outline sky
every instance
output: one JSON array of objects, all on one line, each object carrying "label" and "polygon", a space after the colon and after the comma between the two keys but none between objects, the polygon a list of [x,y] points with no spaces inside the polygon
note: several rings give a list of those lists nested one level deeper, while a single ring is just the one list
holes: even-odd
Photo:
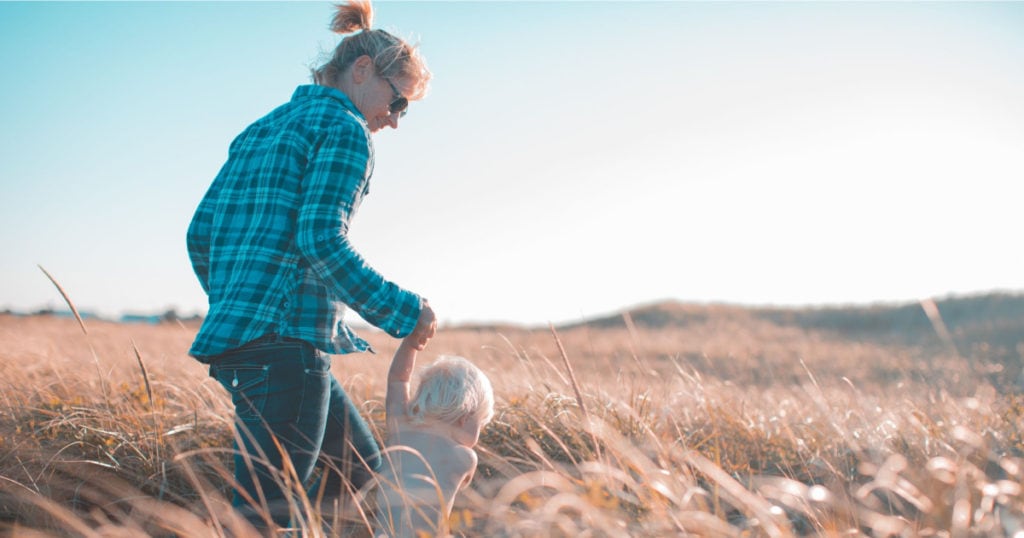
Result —
[{"label": "sky", "polygon": [[[1024,2],[376,2],[375,25],[418,43],[434,75],[428,98],[412,104],[399,129],[375,134],[376,166],[369,195],[354,219],[349,238],[369,263],[394,282],[428,298],[442,323],[507,322],[539,325],[579,320],[654,301],[794,306],[890,303],[957,294],[1024,291],[1021,180],[1024,176]],[[228,144],[247,125],[287,100],[339,41],[327,28],[333,7],[327,2],[0,3],[0,309],[62,308],[63,299],[38,266],[52,273],[79,308],[112,317],[127,312],[205,313],[207,301],[188,263],[184,237],[192,213],[227,155]]]}]

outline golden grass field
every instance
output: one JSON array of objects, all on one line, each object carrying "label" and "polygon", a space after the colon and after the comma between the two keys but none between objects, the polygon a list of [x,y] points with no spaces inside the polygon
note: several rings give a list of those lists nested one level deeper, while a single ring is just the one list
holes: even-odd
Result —
[{"label": "golden grass field", "polygon": [[[978,357],[859,342],[753,319],[735,308],[682,327],[615,329],[441,329],[421,357],[421,365],[441,353],[465,355],[486,370],[496,390],[496,415],[477,446],[481,464],[472,486],[458,498],[450,523],[454,536],[520,537],[574,536],[1024,536],[1022,441],[1024,400],[993,380],[1002,367]],[[226,394],[186,352],[198,327],[186,323],[128,324],[86,320],[83,329],[74,318],[0,315],[2,383],[0,403],[0,534],[16,536],[241,536],[247,531],[226,507],[233,414]],[[397,342],[382,334],[362,331],[378,353],[335,357],[333,370],[374,425],[382,426],[386,369]],[[296,507],[296,536],[360,535],[359,522],[324,530],[328,515],[314,504]]]}]

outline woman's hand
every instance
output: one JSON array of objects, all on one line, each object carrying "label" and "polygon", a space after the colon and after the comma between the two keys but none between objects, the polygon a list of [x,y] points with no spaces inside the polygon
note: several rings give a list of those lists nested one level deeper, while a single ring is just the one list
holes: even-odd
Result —
[{"label": "woman's hand", "polygon": [[415,349],[419,350],[423,350],[430,339],[435,335],[437,322],[435,314],[426,299],[423,299],[420,314],[416,326],[411,334],[405,340],[414,345]]}]

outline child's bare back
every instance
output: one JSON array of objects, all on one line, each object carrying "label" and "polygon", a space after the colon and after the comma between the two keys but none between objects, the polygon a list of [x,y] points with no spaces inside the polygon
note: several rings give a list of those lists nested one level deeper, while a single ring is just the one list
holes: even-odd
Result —
[{"label": "child's bare back", "polygon": [[433,537],[447,533],[447,522],[456,494],[472,480],[478,460],[473,447],[478,441],[480,430],[490,419],[493,413],[493,394],[489,381],[479,369],[461,357],[442,357],[424,372],[414,397],[410,399],[409,382],[415,361],[416,347],[407,343],[408,339],[400,345],[389,372],[386,407],[387,415],[387,438],[379,479],[378,500],[381,531],[388,536],[403,537],[418,537],[424,532]]},{"label": "child's bare back", "polygon": [[399,537],[417,536],[416,531],[425,530],[432,536],[439,534],[439,530],[445,528],[447,517],[451,510],[456,493],[471,480],[478,459],[474,450],[454,441],[451,437],[408,424],[397,431],[394,439],[389,438],[384,454],[377,499],[383,526],[392,528],[388,535]]}]

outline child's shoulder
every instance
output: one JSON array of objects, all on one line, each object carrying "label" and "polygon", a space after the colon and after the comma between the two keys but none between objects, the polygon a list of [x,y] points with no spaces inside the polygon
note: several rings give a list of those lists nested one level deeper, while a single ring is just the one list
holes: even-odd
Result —
[{"label": "child's shoulder", "polygon": [[456,441],[449,432],[435,426],[417,423],[408,420],[400,419],[393,424],[394,428],[390,433],[387,444],[400,444],[410,446],[434,458],[448,460],[457,464],[476,464],[477,455],[474,450]]}]

